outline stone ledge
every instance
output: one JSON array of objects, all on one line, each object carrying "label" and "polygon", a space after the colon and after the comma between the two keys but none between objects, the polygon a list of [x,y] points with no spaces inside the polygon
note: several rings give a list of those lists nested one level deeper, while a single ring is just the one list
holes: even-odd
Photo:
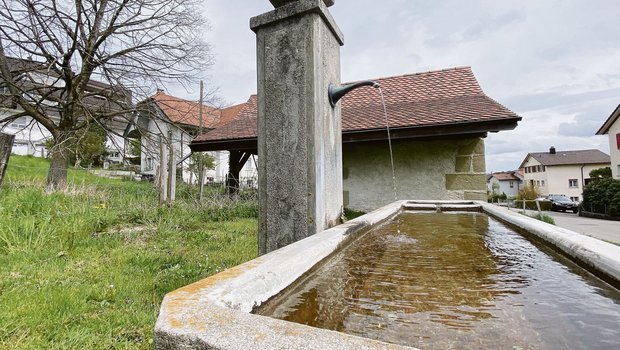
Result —
[{"label": "stone ledge", "polygon": [[328,10],[323,0],[299,0],[263,14],[250,18],[250,27],[255,33],[262,27],[274,24],[283,20],[310,12],[318,13],[322,18],[341,46],[344,44],[344,36]]}]

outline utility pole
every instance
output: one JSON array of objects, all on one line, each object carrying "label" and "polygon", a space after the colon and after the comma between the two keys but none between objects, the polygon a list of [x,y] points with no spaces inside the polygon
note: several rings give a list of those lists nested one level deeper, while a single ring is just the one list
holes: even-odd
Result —
[{"label": "utility pole", "polygon": [[[199,131],[198,136],[202,135],[203,131],[203,82],[201,79],[200,84],[199,109]],[[198,178],[199,182],[199,200],[202,201],[204,192],[204,165],[201,157],[199,157],[199,174]]]}]

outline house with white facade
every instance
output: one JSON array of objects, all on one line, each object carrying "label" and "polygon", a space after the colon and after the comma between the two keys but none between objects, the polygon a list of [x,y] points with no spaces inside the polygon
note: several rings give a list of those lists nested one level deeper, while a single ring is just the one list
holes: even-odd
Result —
[{"label": "house with white facade", "polygon": [[616,109],[615,109],[597,132],[596,135],[608,135],[609,139],[610,156],[612,175],[613,179],[620,179],[620,104]]},{"label": "house with white facade", "polygon": [[[162,90],[158,90],[156,94],[138,104],[137,109],[133,122],[126,131],[125,135],[130,138],[140,139],[141,158],[140,162],[141,174],[147,178],[156,176],[159,165],[162,144],[168,150],[171,145],[178,164],[177,168],[182,170],[182,179],[188,183],[196,183],[198,180],[196,176],[190,169],[191,162],[189,144],[199,133],[201,113],[203,133],[221,126],[233,120],[245,104],[240,104],[224,108],[216,108],[206,104],[202,104],[202,111],[199,103],[169,95]],[[205,172],[205,183],[225,183],[229,161],[229,153],[225,151],[216,151],[209,154],[215,158],[215,167]],[[243,169],[244,178],[243,187],[255,187],[257,181],[256,162],[248,162]]]},{"label": "house with white facade", "polygon": [[531,186],[537,189],[541,195],[558,194],[565,195],[575,201],[582,201],[583,188],[590,182],[589,174],[591,170],[610,166],[610,156],[597,149],[565,151],[557,151],[555,147],[551,147],[548,152],[544,152],[528,153],[519,168],[524,172],[524,184]]},{"label": "house with white facade", "polygon": [[[51,134],[45,127],[30,116],[24,115],[23,110],[15,101],[11,95],[7,86],[0,80],[0,132],[15,135],[12,153],[19,155],[29,155],[37,157],[48,157],[47,141],[51,139]],[[65,85],[63,81],[46,70],[39,69],[40,63],[23,59],[7,58],[9,69],[15,76],[28,100],[35,101],[42,98],[39,94],[49,87],[61,88]],[[84,100],[86,104],[92,106],[108,106],[113,104],[112,109],[117,108],[121,105],[130,105],[131,95],[129,91],[100,82],[91,80],[86,87],[90,94]],[[106,128],[109,132],[106,141],[106,149],[110,155],[104,161],[111,163],[120,163],[124,161],[128,152],[128,146],[121,135],[126,128],[127,120],[124,115],[120,114],[116,117],[105,121]],[[58,124],[60,119],[58,116],[57,103],[47,99],[36,102],[44,107],[47,115],[54,123]],[[109,102],[109,98],[116,98],[114,103]]]},{"label": "house with white facade", "polygon": [[519,191],[522,187],[523,179],[523,173],[518,170],[513,171],[509,171],[499,172],[492,173],[487,176],[487,189],[489,193],[498,194],[505,194],[509,198],[516,197]]}]

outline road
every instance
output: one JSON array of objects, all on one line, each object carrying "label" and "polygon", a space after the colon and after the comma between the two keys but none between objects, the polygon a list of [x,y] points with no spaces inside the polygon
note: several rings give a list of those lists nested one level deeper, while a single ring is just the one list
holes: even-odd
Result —
[{"label": "road", "polygon": [[[544,213],[552,217],[555,221],[556,226],[589,236],[618,245],[620,245],[620,221],[603,220],[578,216],[578,215],[571,212],[558,212],[546,211]],[[527,213],[533,215],[537,213],[537,212],[528,210]],[[511,210],[516,210],[518,209],[511,208]]]},{"label": "road", "polygon": [[546,212],[549,216],[553,217],[557,226],[564,228],[586,235],[615,244],[620,245],[620,221],[604,220],[577,216],[577,214],[560,212]]}]

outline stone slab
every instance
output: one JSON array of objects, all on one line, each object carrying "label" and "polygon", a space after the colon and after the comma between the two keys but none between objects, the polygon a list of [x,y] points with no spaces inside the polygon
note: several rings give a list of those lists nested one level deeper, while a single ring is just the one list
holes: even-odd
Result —
[{"label": "stone slab", "polygon": [[309,12],[314,12],[319,14],[323,19],[338,41],[340,45],[344,45],[344,35],[337,25],[327,8],[326,3],[322,0],[298,0],[288,6],[279,7],[272,11],[250,18],[250,27],[253,31],[257,32],[259,28],[284,20],[288,18],[296,17]]}]

